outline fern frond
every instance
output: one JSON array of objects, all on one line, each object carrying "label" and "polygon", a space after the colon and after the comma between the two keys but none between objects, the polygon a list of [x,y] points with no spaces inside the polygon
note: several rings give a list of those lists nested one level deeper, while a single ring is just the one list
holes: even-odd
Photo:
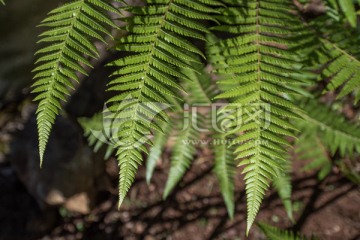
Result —
[{"label": "fern frond", "polygon": [[333,165],[327,149],[326,147],[317,134],[319,133],[314,129],[311,131],[307,131],[302,133],[299,137],[295,143],[295,147],[297,155],[298,155],[299,159],[304,160],[311,160],[311,162],[304,167],[303,170],[307,171],[316,169],[320,169],[318,173],[318,179],[323,180],[330,172]]},{"label": "fern frond", "polygon": [[339,22],[326,16],[317,19],[310,24],[316,32],[318,44],[313,44],[314,46],[318,45],[318,50],[314,52],[313,57],[316,61],[315,64],[321,64],[320,70],[322,70],[319,80],[324,80],[327,84],[327,91],[335,90],[339,90],[338,98],[341,98],[351,93],[354,93],[356,103],[360,98],[360,78],[357,70],[360,66],[360,49],[357,47],[360,43],[358,36],[359,32],[357,29],[352,29],[342,22]]},{"label": "fern frond", "polygon": [[293,214],[293,210],[291,198],[292,193],[291,172],[291,166],[290,161],[287,161],[281,172],[278,168],[277,171],[277,175],[273,180],[273,184],[278,194],[282,201],[284,206],[287,213],[288,218],[292,221],[294,221]]},{"label": "fern frond", "polygon": [[211,77],[209,73],[202,64],[197,64],[193,64],[195,70],[191,70],[187,69],[182,72],[192,81],[184,83],[186,89],[189,94],[187,95],[187,99],[189,103],[201,104],[202,105],[211,104],[214,97],[218,94],[218,90]]},{"label": "fern frond", "polygon": [[340,9],[345,16],[349,22],[351,26],[355,28],[357,24],[357,17],[356,13],[355,6],[354,2],[351,0],[327,0],[327,1],[330,5],[332,7],[337,11]]},{"label": "fern frond", "polygon": [[215,140],[214,145],[215,162],[214,171],[216,175],[219,182],[220,189],[226,206],[229,217],[233,220],[235,208],[234,195],[234,182],[235,170],[236,166],[234,160],[234,154],[233,156],[234,149],[231,147],[229,147],[229,141],[228,143],[229,138],[224,134],[217,134],[214,139]]},{"label": "fern frond", "polygon": [[359,185],[360,183],[360,174],[359,169],[356,167],[358,163],[359,165],[359,160],[353,162],[352,161],[346,162],[345,161],[337,162],[338,166],[340,169],[340,170],[344,176],[355,184]]},{"label": "fern frond", "polygon": [[107,125],[104,121],[103,115],[102,113],[98,113],[93,116],[94,117],[88,118],[82,118],[78,119],[78,121],[83,129],[84,131],[84,135],[87,139],[89,145],[93,148],[94,152],[98,152],[100,148],[102,148],[105,144],[106,146],[106,150],[105,154],[104,159],[109,159],[114,150],[114,146],[108,140],[109,132],[109,128],[103,125]]},{"label": "fern frond", "polygon": [[193,69],[192,63],[197,62],[198,56],[204,56],[201,51],[187,39],[189,37],[204,40],[204,33],[210,32],[199,20],[212,20],[211,14],[217,11],[206,5],[207,1],[201,0],[190,1],[186,0],[148,0],[145,7],[130,7],[131,17],[124,19],[128,24],[125,28],[130,34],[120,40],[117,50],[121,51],[132,52],[130,56],[114,61],[111,65],[120,68],[113,73],[114,80],[110,81],[109,90],[114,91],[118,94],[109,101],[114,119],[120,129],[116,135],[118,149],[117,154],[120,167],[119,206],[123,200],[134,179],[135,173],[142,160],[142,153],[147,154],[147,149],[144,144],[152,145],[148,136],[154,131],[161,131],[161,126],[167,121],[167,115],[164,110],[173,104],[173,99],[178,99],[179,92],[183,91],[183,87],[178,82],[178,78],[185,81],[189,78],[183,73],[183,69]]},{"label": "fern frond", "polygon": [[281,169],[282,162],[287,161],[284,157],[285,146],[290,145],[283,136],[294,136],[292,132],[295,128],[287,119],[298,117],[296,105],[290,100],[289,95],[298,94],[296,85],[300,82],[298,78],[301,66],[299,57],[291,49],[297,47],[303,43],[305,31],[301,23],[292,11],[294,9],[291,1],[276,1],[260,0],[244,3],[228,0],[229,7],[223,10],[222,15],[219,20],[225,23],[213,29],[237,35],[234,37],[223,40],[210,46],[209,54],[217,73],[229,75],[218,82],[223,90],[226,85],[228,90],[217,96],[217,99],[229,99],[231,103],[222,111],[230,112],[229,116],[233,124],[229,128],[229,134],[239,134],[236,141],[240,143],[235,150],[236,158],[241,160],[239,166],[245,166],[244,170],[246,186],[248,215],[247,228],[248,233],[254,221],[262,200],[269,185],[269,181],[276,176],[277,169]]},{"label": "fern frond", "polygon": [[338,98],[341,98],[353,92],[354,92],[356,96],[355,103],[360,99],[360,75],[357,70],[360,68],[360,60],[355,56],[349,52],[346,51],[346,49],[341,48],[337,42],[332,42],[326,39],[321,39],[322,43],[323,61],[326,66],[322,73],[323,78],[330,78],[330,82],[327,86],[327,90],[332,90],[341,89]]},{"label": "fern frond", "polygon": [[355,153],[360,153],[360,132],[358,124],[351,123],[345,119],[342,115],[336,112],[325,105],[313,100],[309,100],[302,103],[301,106],[306,112],[304,119],[295,121],[295,125],[300,129],[301,134],[295,143],[296,151],[299,155],[300,159],[305,160],[312,160],[309,164],[304,167],[304,170],[310,170],[320,168],[318,175],[320,180],[325,178],[330,172],[333,166],[333,162],[331,158],[338,152],[341,157],[351,156]]},{"label": "fern frond", "polygon": [[[295,233],[290,231],[282,230],[273,226],[263,223],[259,223],[257,224],[261,230],[269,240],[305,240],[309,239],[304,236],[302,236],[298,233]],[[316,240],[316,238],[314,237],[309,238],[312,240]]]},{"label": "fern frond", "polygon": [[[191,81],[184,82],[184,88],[189,94],[187,97],[187,103],[191,109],[185,109],[185,111],[191,110],[184,122],[186,128],[177,135],[177,137],[173,153],[171,159],[171,166],[164,192],[164,199],[168,196],[181,179],[193,161],[193,156],[196,151],[196,145],[200,135],[200,130],[207,126],[207,115],[199,112],[191,108],[193,107],[192,103],[196,105],[194,107],[205,105],[209,105],[212,103],[212,99],[216,93],[216,89],[212,82],[210,74],[205,71],[203,64],[197,63],[193,63],[194,69],[185,69],[182,71]],[[186,126],[187,122],[188,126]]]},{"label": "fern frond", "polygon": [[39,138],[39,144],[40,160],[42,164],[46,146],[53,125],[56,117],[61,109],[61,101],[66,101],[66,96],[70,95],[70,90],[74,88],[73,81],[78,82],[79,78],[77,73],[87,75],[85,66],[93,67],[88,58],[97,58],[99,54],[95,46],[88,38],[95,39],[106,42],[102,35],[112,36],[107,29],[108,26],[116,28],[116,25],[102,12],[107,11],[118,12],[118,10],[109,4],[101,0],[77,0],[59,7],[51,11],[48,16],[40,25],[50,28],[40,35],[39,43],[46,43],[46,46],[37,51],[36,55],[40,55],[36,61],[37,67],[32,71],[36,73],[34,77],[33,92],[37,95],[34,101],[39,101],[39,106],[37,112],[37,119]]},{"label": "fern frond", "polygon": [[168,121],[163,128],[163,132],[158,132],[155,134],[152,147],[150,149],[148,157],[146,163],[146,180],[147,184],[149,184],[153,175],[154,169],[155,171],[156,164],[161,155],[173,128],[172,124]]},{"label": "fern frond", "polygon": [[333,155],[338,151],[342,157],[356,153],[360,153],[360,132],[359,125],[348,122],[343,116],[337,113],[326,106],[317,102],[313,100],[310,100],[302,105],[307,114],[302,122],[302,120],[297,124],[300,128],[302,133],[309,132],[315,132],[324,143],[326,147],[330,149],[330,153]]},{"label": "fern frond", "polygon": [[182,178],[194,160],[194,156],[196,152],[196,142],[199,138],[199,131],[196,129],[194,124],[198,124],[199,122],[203,121],[202,116],[198,114],[194,115],[190,113],[189,116],[190,122],[189,126],[184,126],[185,128],[176,134],[177,138],[172,152],[171,161],[171,165],[168,177],[163,194],[163,198],[166,199],[178,183]]},{"label": "fern frond", "polygon": [[0,0],[0,4],[1,2],[4,6],[5,5],[5,1],[4,0]]}]

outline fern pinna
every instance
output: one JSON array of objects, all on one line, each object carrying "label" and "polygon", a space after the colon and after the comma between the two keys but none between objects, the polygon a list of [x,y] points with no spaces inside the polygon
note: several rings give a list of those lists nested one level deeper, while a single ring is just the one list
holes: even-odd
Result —
[{"label": "fern pinna", "polygon": [[51,129],[56,117],[61,109],[61,101],[66,101],[66,95],[70,94],[69,89],[73,89],[74,85],[72,81],[78,82],[79,78],[77,72],[87,76],[85,66],[93,67],[88,58],[97,58],[99,54],[94,44],[88,39],[91,38],[106,42],[100,34],[111,35],[106,26],[117,27],[103,11],[111,11],[118,14],[117,9],[111,5],[101,0],[77,0],[59,7],[51,11],[48,17],[44,20],[40,26],[51,28],[40,35],[39,43],[46,43],[47,47],[41,48],[36,54],[41,55],[36,62],[37,66],[33,71],[37,74],[34,76],[33,93],[37,94],[35,100],[39,100],[39,106],[37,112],[37,118],[39,137],[39,147],[41,163],[42,164],[46,146],[50,133]]},{"label": "fern pinna", "polygon": [[319,79],[330,79],[329,84],[328,82],[326,91],[339,90],[338,98],[342,98],[349,94],[353,94],[355,97],[355,102],[358,102],[360,98],[360,75],[358,70],[360,67],[360,51],[356,46],[360,43],[357,38],[352,38],[358,34],[354,31],[345,31],[343,24],[332,24],[332,31],[327,31],[322,34],[326,35],[320,39],[321,43],[321,47],[318,52],[319,61],[325,66]]},{"label": "fern pinna", "polygon": [[[228,99],[232,102],[223,110],[233,112],[229,116],[238,120],[233,123],[239,136],[235,139],[239,143],[236,147],[235,153],[237,159],[241,159],[239,166],[245,166],[243,171],[245,175],[248,213],[248,231],[254,221],[265,193],[269,186],[269,181],[276,176],[277,169],[281,168],[282,162],[286,161],[284,154],[289,143],[281,136],[293,136],[292,131],[295,127],[286,118],[298,118],[297,107],[289,99],[288,95],[296,94],[295,86],[299,81],[296,77],[299,72],[299,59],[294,52],[289,50],[298,44],[296,40],[301,38],[303,31],[301,23],[291,11],[294,9],[291,1],[276,0],[234,1],[227,1],[229,7],[224,9],[219,19],[223,24],[213,29],[223,31],[236,35],[236,36],[215,43],[208,49],[210,58],[213,63],[217,73],[227,74],[218,84],[225,91],[215,98],[220,99]],[[230,128],[229,133],[235,133]],[[255,110],[254,114],[248,113]],[[258,112],[265,112],[259,115]]]},{"label": "fern pinna", "polygon": [[125,19],[128,24],[125,28],[130,34],[120,40],[117,50],[135,53],[127,57],[117,60],[109,65],[121,67],[112,74],[113,79],[109,85],[109,90],[118,94],[108,101],[113,120],[117,122],[120,130],[115,134],[117,139],[117,154],[120,168],[119,201],[120,206],[134,179],[136,171],[142,160],[142,154],[148,152],[146,145],[151,145],[150,137],[154,131],[161,131],[161,125],[168,121],[168,117],[164,108],[170,107],[179,94],[184,88],[179,84],[178,79],[189,80],[183,72],[184,69],[192,69],[192,63],[197,62],[198,56],[203,56],[202,52],[186,38],[190,37],[205,40],[204,33],[208,33],[208,29],[197,20],[214,20],[211,16],[216,11],[206,4],[218,4],[214,1],[198,0],[194,1],[182,0],[166,0],[152,1],[148,0],[146,7],[132,7],[128,10],[134,15]]},{"label": "fern pinna", "polygon": [[310,99],[301,103],[301,105],[307,113],[304,118],[296,121],[295,124],[300,130],[300,134],[295,144],[296,151],[300,159],[307,160],[312,160],[309,164],[304,167],[304,170],[316,169],[319,168],[318,178],[321,180],[325,178],[330,172],[333,166],[333,160],[339,160],[331,158],[341,158],[348,157],[353,158],[355,155],[360,153],[360,134],[359,125],[349,122],[337,112],[327,106],[316,101]]},{"label": "fern pinna", "polygon": [[279,228],[263,223],[258,223],[258,226],[260,229],[265,235],[269,240],[316,240],[317,238],[313,236],[310,238],[308,238],[297,233],[291,231],[279,229]]}]

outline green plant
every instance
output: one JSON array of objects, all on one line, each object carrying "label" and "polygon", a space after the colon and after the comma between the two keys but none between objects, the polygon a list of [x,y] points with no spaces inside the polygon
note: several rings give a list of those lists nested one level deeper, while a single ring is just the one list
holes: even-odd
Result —
[{"label": "green plant", "polygon": [[[322,176],[328,172],[332,157],[358,156],[360,148],[360,134],[355,123],[345,122],[342,118],[318,105],[320,93],[339,92],[337,101],[340,105],[350,98],[356,105],[360,95],[359,54],[353,43],[358,43],[355,8],[349,1],[328,1],[328,12],[341,9],[336,16],[326,14],[311,20],[304,18],[291,0],[221,0],[144,0],[145,6],[129,6],[123,3],[114,5],[104,0],[76,0],[54,9],[40,25],[49,28],[41,34],[39,43],[44,44],[37,53],[33,90],[39,105],[37,112],[39,138],[40,164],[42,164],[48,139],[56,117],[62,109],[61,104],[77,85],[80,75],[85,75],[99,56],[94,40],[113,45],[111,51],[121,52],[124,56],[108,64],[115,69],[110,78],[108,89],[114,95],[107,102],[107,109],[91,120],[80,120],[91,143],[97,151],[105,141],[109,146],[107,158],[114,149],[120,168],[119,187],[119,208],[134,180],[137,169],[147,154],[147,182],[151,180],[157,160],[165,146],[168,138],[176,131],[178,137],[171,158],[172,164],[163,197],[168,196],[193,161],[197,146],[193,144],[202,134],[197,125],[206,126],[206,135],[222,144],[214,144],[214,171],[218,178],[230,217],[234,216],[234,185],[235,165],[242,167],[246,186],[248,217],[248,232],[255,219],[265,194],[273,180],[290,218],[292,218],[289,150],[293,144],[289,139],[299,137],[295,144],[300,151],[308,151],[308,147],[319,146],[312,154],[313,166],[326,166]],[[222,107],[215,115],[207,112],[200,114],[190,111],[188,116],[191,124],[184,130],[182,103],[188,105],[221,103]],[[211,65],[212,72],[206,71],[205,65]],[[113,30],[119,36],[113,40]],[[306,97],[317,100],[303,101]],[[121,11],[128,11],[125,15],[121,16]],[[100,134],[93,136],[93,130]],[[307,147],[308,139],[312,144]]]},{"label": "green plant", "polygon": [[314,237],[308,238],[299,234],[300,233],[296,233],[289,231],[283,230],[267,224],[263,223],[258,223],[257,225],[269,240],[305,240],[309,239],[314,240],[318,239]]}]

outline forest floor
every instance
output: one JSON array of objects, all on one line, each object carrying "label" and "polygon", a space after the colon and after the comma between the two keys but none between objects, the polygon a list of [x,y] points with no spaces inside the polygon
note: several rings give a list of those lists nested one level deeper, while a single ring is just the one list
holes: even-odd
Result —
[{"label": "forest floor", "polygon": [[[239,176],[236,180],[236,211],[234,220],[229,220],[212,168],[206,149],[198,153],[199,157],[178,187],[167,200],[162,200],[162,191],[167,178],[168,160],[159,163],[150,186],[146,185],[144,167],[140,168],[136,181],[131,190],[126,201],[118,212],[117,208],[116,183],[117,170],[115,161],[111,160],[107,161],[107,172],[112,179],[114,188],[104,193],[99,196],[98,203],[89,215],[79,215],[70,213],[63,209],[50,209],[46,211],[40,211],[36,203],[28,193],[17,178],[10,164],[0,164],[0,240],[29,240],[33,239],[50,240],[73,240],[77,239],[92,240],[143,239],[147,240],[156,239],[191,240],[222,239],[265,239],[255,225],[248,238],[245,237],[246,220],[246,211],[244,184]],[[321,239],[338,240],[360,240],[360,188],[336,173],[336,169],[323,181],[319,183],[315,173],[306,173],[299,171],[303,163],[297,162],[294,167],[293,184],[293,196],[296,224],[292,224],[287,217],[281,202],[276,193],[272,191],[267,194],[257,219],[276,226],[300,231],[307,236],[315,235]]]}]

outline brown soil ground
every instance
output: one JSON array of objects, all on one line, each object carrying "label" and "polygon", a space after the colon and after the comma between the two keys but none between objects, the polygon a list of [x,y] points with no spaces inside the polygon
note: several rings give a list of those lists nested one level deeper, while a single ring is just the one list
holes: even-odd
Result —
[{"label": "brown soil ground", "polygon": [[[0,166],[0,240],[26,240],[30,239],[55,240],[68,240],[83,239],[88,240],[147,239],[197,240],[214,239],[266,239],[255,225],[248,238],[245,237],[246,217],[246,210],[244,186],[240,176],[236,181],[236,210],[235,219],[229,220],[223,202],[216,179],[212,172],[211,162],[207,152],[199,153],[200,158],[196,161],[172,195],[166,200],[162,200],[161,194],[165,184],[169,165],[167,161],[159,163],[150,186],[146,185],[144,168],[140,169],[136,181],[120,211],[117,210],[117,196],[108,192],[99,197],[99,204],[87,215],[76,215],[63,210],[53,209],[45,213],[40,211],[35,202],[29,195],[13,173],[10,165],[6,164]],[[329,177],[319,183],[315,173],[305,173],[298,170],[302,166],[295,166],[293,178],[293,196],[296,224],[292,224],[286,216],[283,206],[276,193],[272,191],[267,194],[258,217],[258,221],[264,221],[273,225],[299,231],[307,236],[315,235],[321,239],[336,240],[355,240],[360,239],[360,192],[358,187],[337,173],[335,168]],[[108,172],[116,185],[117,177],[116,163],[112,160],[108,160]],[[31,233],[32,229],[36,229],[37,234]],[[46,233],[39,234],[39,229]]]}]

